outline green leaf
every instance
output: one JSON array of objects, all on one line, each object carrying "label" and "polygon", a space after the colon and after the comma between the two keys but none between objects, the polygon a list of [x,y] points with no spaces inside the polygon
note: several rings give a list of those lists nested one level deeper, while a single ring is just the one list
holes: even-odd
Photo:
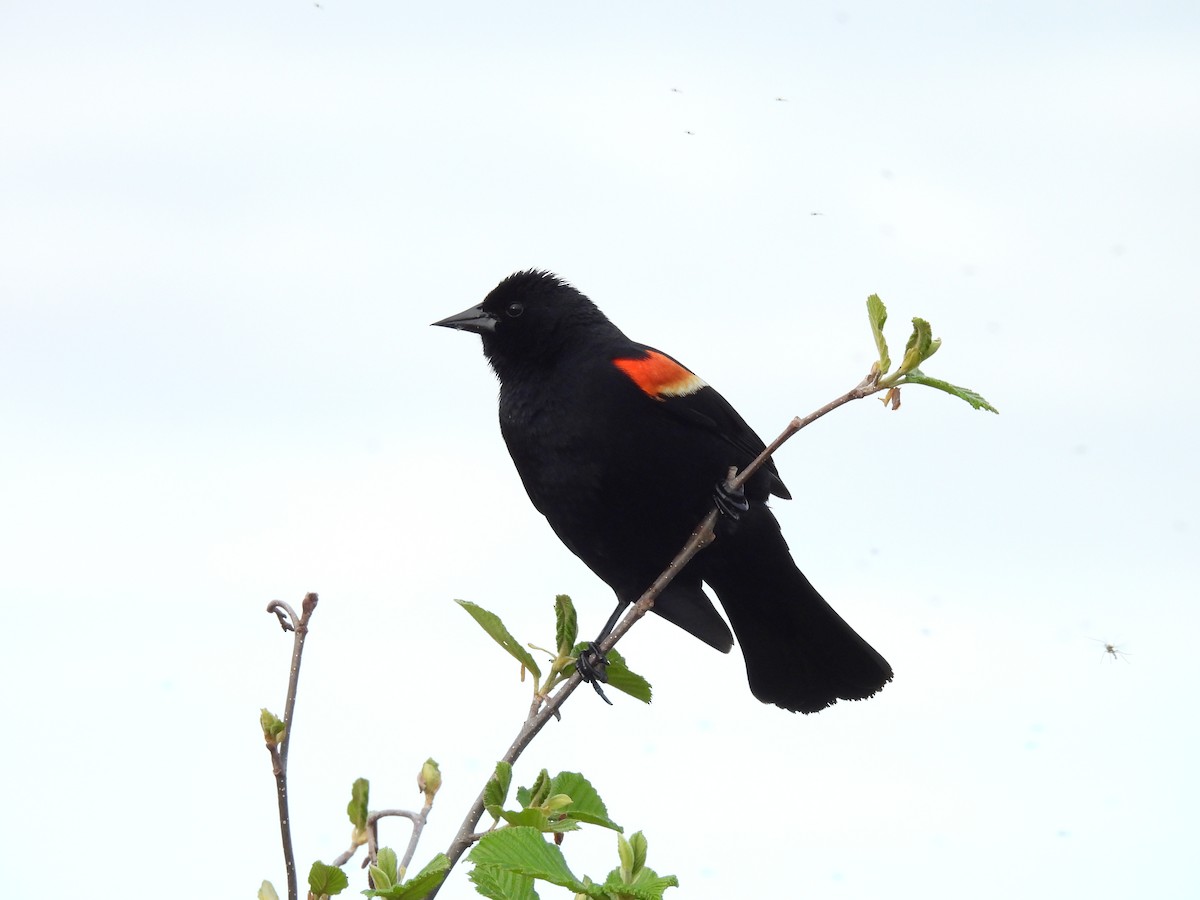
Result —
[{"label": "green leaf", "polygon": [[627,884],[632,882],[634,875],[634,855],[633,850],[629,842],[622,834],[618,834],[618,850],[620,861],[620,866],[619,871],[621,882]]},{"label": "green leaf", "polygon": [[364,778],[357,778],[352,786],[352,796],[347,808],[347,812],[349,819],[356,830],[365,829],[367,821],[368,813],[369,781]]},{"label": "green leaf", "polygon": [[369,867],[369,875],[375,891],[384,892],[393,887],[394,883],[394,879],[389,878],[387,872],[373,865]]},{"label": "green leaf", "polygon": [[607,671],[608,685],[631,696],[647,704],[651,702],[652,690],[650,683],[642,676],[630,670],[623,657],[615,650],[610,650],[608,654],[609,665]]},{"label": "green leaf", "polygon": [[935,353],[941,344],[941,340],[932,338],[931,327],[927,321],[918,317],[913,317],[913,332],[906,345],[904,358],[898,370],[898,374],[905,374],[916,368]]},{"label": "green leaf", "polygon": [[467,857],[477,865],[499,867],[510,872],[541,879],[591,897],[603,898],[604,890],[601,886],[585,885],[571,871],[558,847],[544,839],[534,828],[514,827],[487,832]]},{"label": "green leaf", "polygon": [[403,887],[409,892],[404,895],[403,900],[420,900],[444,880],[451,867],[448,857],[442,853],[438,853],[431,860],[419,873],[404,883]]},{"label": "green leaf", "polygon": [[485,808],[489,814],[498,819],[509,790],[512,777],[512,768],[510,763],[499,761],[496,766],[494,773],[487,783],[484,792]]},{"label": "green leaf", "polygon": [[[372,868],[380,871],[389,886],[399,881],[398,872],[398,861],[396,853],[392,848],[384,847],[378,851],[376,863]],[[375,882],[376,888],[381,887],[380,881],[372,873],[372,878]]]},{"label": "green leaf", "polygon": [[556,794],[567,794],[571,799],[571,804],[561,809],[570,817],[584,823],[600,826],[621,832],[622,828],[608,818],[606,806],[590,782],[578,772],[562,772],[555,776],[550,785],[550,790]]},{"label": "green leaf", "polygon": [[273,886],[269,881],[264,880],[261,885],[257,895],[257,900],[279,900],[278,895]]},{"label": "green leaf", "polygon": [[634,857],[634,862],[632,868],[634,876],[638,875],[645,865],[648,847],[647,840],[642,832],[638,831],[629,838],[629,842],[633,851]]},{"label": "green leaf", "polygon": [[532,807],[518,811],[500,810],[500,817],[511,827],[527,827],[534,828],[543,833],[555,833],[579,830],[579,823],[567,814],[559,812],[551,814],[541,807]]},{"label": "green leaf", "polygon": [[348,886],[349,882],[345,873],[340,868],[317,861],[311,865],[308,877],[308,882],[311,892],[319,898],[323,895],[332,896],[337,895]]},{"label": "green leaf", "polygon": [[260,722],[264,739],[268,745],[277,746],[283,741],[285,734],[284,722],[263,707],[260,713]]},{"label": "green leaf", "polygon": [[871,294],[867,300],[867,309],[873,333],[879,356],[879,367],[881,376],[887,373],[890,367],[891,363],[887,346],[883,333],[883,328],[887,318],[886,308],[877,294]]},{"label": "green leaf", "polygon": [[541,678],[541,672],[531,654],[507,630],[498,616],[469,601],[456,600],[496,642],[500,644],[504,649],[537,677]]},{"label": "green leaf", "polygon": [[522,788],[518,790],[517,797],[522,806],[527,807],[540,806],[549,795],[550,779],[546,769],[542,769],[529,789]]},{"label": "green leaf", "polygon": [[647,843],[643,833],[638,831],[627,840],[622,836],[618,835],[618,851],[622,865],[609,873],[604,885],[611,895],[632,900],[660,900],[666,887],[679,886],[675,876],[661,876],[645,866]]},{"label": "green leaf", "polygon": [[540,900],[534,889],[534,879],[528,876],[514,873],[500,867],[476,865],[469,874],[470,880],[475,884],[478,893],[492,900]]},{"label": "green leaf", "polygon": [[927,376],[916,368],[908,372],[903,383],[920,384],[932,387],[957,397],[967,402],[975,409],[983,409],[998,414],[998,410],[989,403],[979,394],[967,388],[956,386],[945,381]]},{"label": "green leaf", "polygon": [[[651,703],[652,689],[647,680],[629,669],[622,655],[616,649],[609,649],[607,656],[608,661],[607,674],[607,685],[625,693],[645,703]],[[578,643],[573,649],[571,655],[577,658],[589,647],[589,643]]]},{"label": "green leaf", "polygon": [[667,887],[678,887],[678,879],[674,876],[659,876],[651,869],[643,867],[630,883],[622,880],[620,868],[611,871],[603,886],[608,893],[633,900],[660,900]]},{"label": "green leaf", "polygon": [[505,810],[495,803],[493,815],[507,823],[511,827],[530,827],[544,833],[573,831],[578,829],[580,823],[595,825],[621,832],[622,828],[608,818],[607,809],[592,785],[580,773],[562,772],[552,778],[542,769],[532,788],[520,787],[515,795],[522,808],[518,810]]},{"label": "green leaf", "polygon": [[556,625],[556,652],[561,656],[569,654],[576,641],[578,635],[577,616],[571,598],[565,594],[558,594],[555,601]]},{"label": "green leaf", "polygon": [[401,884],[394,884],[385,889],[366,890],[362,892],[365,896],[386,898],[386,900],[421,900],[443,881],[450,868],[449,858],[439,853],[413,878]]}]

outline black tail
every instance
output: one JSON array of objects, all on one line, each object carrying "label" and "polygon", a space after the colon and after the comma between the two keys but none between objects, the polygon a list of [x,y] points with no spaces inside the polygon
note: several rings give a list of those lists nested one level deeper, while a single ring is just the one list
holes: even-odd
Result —
[{"label": "black tail", "polygon": [[795,565],[775,519],[766,505],[755,502],[729,534],[723,534],[697,558],[704,579],[719,597],[743,651],[751,690],[759,700],[802,713],[816,712],[838,701],[870,698],[894,677],[890,665],[830,607]]}]

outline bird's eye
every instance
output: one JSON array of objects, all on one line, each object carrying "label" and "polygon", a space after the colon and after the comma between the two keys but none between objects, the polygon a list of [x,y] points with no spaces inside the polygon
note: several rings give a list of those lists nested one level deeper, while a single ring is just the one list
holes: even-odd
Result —
[{"label": "bird's eye", "polygon": [[521,316],[524,311],[524,305],[519,302],[514,302],[509,304],[506,310],[507,316],[511,318],[516,318]]}]

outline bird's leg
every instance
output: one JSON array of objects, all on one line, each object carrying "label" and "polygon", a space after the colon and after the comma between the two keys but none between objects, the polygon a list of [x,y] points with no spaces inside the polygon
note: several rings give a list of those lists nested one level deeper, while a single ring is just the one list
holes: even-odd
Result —
[{"label": "bird's leg", "polygon": [[714,503],[720,515],[717,522],[717,529],[727,534],[731,533],[736,527],[742,514],[749,510],[749,503],[746,498],[743,487],[740,486],[731,490],[723,479],[715,485],[712,496]]},{"label": "bird's leg", "polygon": [[621,599],[595,640],[587,645],[576,661],[576,667],[584,681],[592,685],[597,694],[608,704],[613,705],[603,691],[600,685],[607,682],[607,660],[598,650],[599,645],[607,638],[616,625],[627,604]]}]

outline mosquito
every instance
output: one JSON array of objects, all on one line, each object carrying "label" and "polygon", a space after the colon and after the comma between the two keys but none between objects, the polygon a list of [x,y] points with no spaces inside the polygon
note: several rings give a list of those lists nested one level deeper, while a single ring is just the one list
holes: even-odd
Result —
[{"label": "mosquito", "polygon": [[1114,660],[1121,659],[1127,662],[1129,653],[1113,643],[1100,639],[1088,638],[1103,645],[1103,651],[1105,655],[1110,657]]}]

